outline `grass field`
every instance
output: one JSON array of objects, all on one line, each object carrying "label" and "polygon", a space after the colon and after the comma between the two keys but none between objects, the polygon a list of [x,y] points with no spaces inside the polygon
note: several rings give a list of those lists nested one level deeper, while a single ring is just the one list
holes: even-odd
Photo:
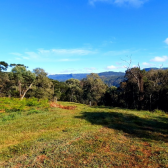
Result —
[{"label": "grass field", "polygon": [[45,168],[52,167],[100,167],[104,168],[109,167],[120,167],[127,168],[134,167],[138,168],[153,167],[168,167],[168,114],[158,111],[154,112],[130,110],[126,109],[107,107],[88,107],[90,106],[75,103],[59,102],[62,106],[77,106],[77,108],[72,110],[50,107],[47,100],[37,101],[36,99],[32,99],[20,101],[16,99],[0,98],[0,167],[13,167],[18,168],[25,167],[41,167]]}]

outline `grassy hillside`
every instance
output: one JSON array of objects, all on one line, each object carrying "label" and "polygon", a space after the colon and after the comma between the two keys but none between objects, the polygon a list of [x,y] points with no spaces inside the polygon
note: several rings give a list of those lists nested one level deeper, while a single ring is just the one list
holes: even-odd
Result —
[{"label": "grassy hillside", "polygon": [[72,110],[64,109],[57,107],[50,107],[48,102],[45,100],[39,102],[35,99],[25,100],[21,102],[15,99],[0,98],[0,167],[45,167],[43,168],[52,167],[130,167],[168,167],[168,115],[159,111],[153,113],[146,111],[140,111],[106,107],[90,107],[85,105],[72,103],[58,102],[63,106],[76,106],[76,108]]}]

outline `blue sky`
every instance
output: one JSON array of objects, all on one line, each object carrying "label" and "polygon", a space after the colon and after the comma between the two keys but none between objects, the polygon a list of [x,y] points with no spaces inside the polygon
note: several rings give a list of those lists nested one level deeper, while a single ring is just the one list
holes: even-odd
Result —
[{"label": "blue sky", "polygon": [[0,0],[0,60],[9,63],[20,63],[28,66],[30,70],[39,67],[43,69],[50,74],[63,73],[84,73],[93,72],[95,73],[107,71],[120,71],[124,72],[131,58],[131,67],[136,66],[139,64],[141,68],[150,67],[168,67],[168,0],[85,0]]}]

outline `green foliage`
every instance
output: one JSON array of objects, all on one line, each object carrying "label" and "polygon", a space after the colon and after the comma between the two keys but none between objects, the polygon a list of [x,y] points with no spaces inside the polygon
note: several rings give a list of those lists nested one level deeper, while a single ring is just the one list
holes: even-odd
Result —
[{"label": "green foliage", "polygon": [[83,86],[83,90],[84,94],[83,95],[84,99],[88,102],[89,101],[93,101],[97,103],[100,103],[101,101],[101,99],[104,95],[106,91],[107,87],[97,74],[91,73],[91,74],[87,76],[87,78],[81,81]]},{"label": "green foliage", "polygon": [[32,98],[27,99],[26,104],[28,106],[36,106],[40,104],[37,98],[32,97]]},{"label": "green foliage", "polygon": [[80,81],[77,79],[68,79],[66,82],[67,86],[68,84],[68,89],[66,93],[68,99],[71,103],[71,101],[76,102],[80,102],[83,92],[82,88],[80,84]]},{"label": "green foliage", "polygon": [[33,73],[29,70],[27,70],[25,66],[22,66],[16,65],[11,71],[9,75],[12,82],[13,81],[14,83],[14,87],[12,88],[14,88],[19,92],[19,96],[21,99],[22,100],[25,96],[28,90],[31,88],[34,81],[36,77],[34,73]]},{"label": "green foliage", "polygon": [[35,97],[39,99],[49,99],[51,100],[53,98],[54,92],[53,84],[51,80],[47,77],[47,73],[42,69],[41,68],[37,68],[32,71],[35,73],[36,77],[36,79],[34,83],[34,87],[32,87],[32,90],[27,94],[31,97]]},{"label": "green foliage", "polygon": [[19,106],[15,105],[10,108],[7,108],[6,107],[5,112],[9,112],[7,113],[12,112],[17,112],[24,111],[24,107],[26,106],[21,105],[23,106]]},{"label": "green foliage", "polygon": [[157,109],[156,110],[155,108],[154,113],[161,114],[165,114],[165,112],[161,110]]},{"label": "green foliage", "polygon": [[8,63],[4,62],[5,61],[0,61],[0,73],[2,71],[6,71],[8,67]]},{"label": "green foliage", "polygon": [[23,99],[21,102],[20,99],[16,98],[0,98],[0,111],[8,113],[19,112],[23,112],[30,108],[34,107],[38,107],[43,109],[44,110],[48,110],[50,107],[48,99],[43,99],[37,100],[39,99],[33,97],[28,99]]},{"label": "green foliage", "polygon": [[16,118],[16,114],[9,114],[11,115],[7,115],[2,118],[2,121],[6,121],[13,120]]},{"label": "green foliage", "polygon": [[34,109],[30,109],[32,110],[28,111],[27,115],[37,114],[42,112],[42,111]]},{"label": "green foliage", "polygon": [[39,102],[41,107],[49,108],[50,107],[49,104],[49,100],[47,99],[40,99]]}]

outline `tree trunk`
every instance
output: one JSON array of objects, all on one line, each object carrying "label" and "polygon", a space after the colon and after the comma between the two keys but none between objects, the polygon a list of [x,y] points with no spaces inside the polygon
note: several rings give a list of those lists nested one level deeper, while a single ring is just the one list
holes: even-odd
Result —
[{"label": "tree trunk", "polygon": [[31,83],[29,87],[23,92],[23,95],[21,95],[20,100],[24,100],[22,99],[26,96],[25,95],[30,88],[31,88],[33,83]]},{"label": "tree trunk", "polygon": [[138,105],[138,109],[141,110],[142,108],[142,102],[144,98],[144,91],[143,82],[143,78],[142,74],[139,74],[138,80],[139,86],[139,96]]},{"label": "tree trunk", "polygon": [[57,97],[55,95],[54,100],[54,102],[57,103]]},{"label": "tree trunk", "polygon": [[21,83],[19,79],[18,84],[19,95],[21,98],[22,94],[21,89]]},{"label": "tree trunk", "polygon": [[151,110],[151,99],[152,95],[150,93],[150,112]]},{"label": "tree trunk", "polygon": [[91,100],[89,103],[91,107]]}]

